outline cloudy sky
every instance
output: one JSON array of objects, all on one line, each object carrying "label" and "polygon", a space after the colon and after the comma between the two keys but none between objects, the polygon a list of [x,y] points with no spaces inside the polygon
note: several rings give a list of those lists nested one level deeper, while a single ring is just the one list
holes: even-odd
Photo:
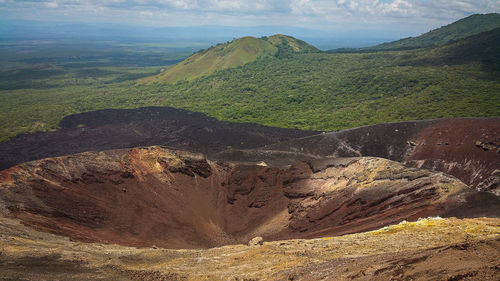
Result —
[{"label": "cloudy sky", "polygon": [[329,31],[334,31],[348,27],[352,29],[384,29],[410,35],[418,34],[454,21],[474,13],[485,13],[500,12],[500,0],[255,0],[251,1],[243,0],[0,0],[0,18],[7,20],[31,20],[83,22],[115,23],[129,25],[172,26],[279,26],[298,27]]}]

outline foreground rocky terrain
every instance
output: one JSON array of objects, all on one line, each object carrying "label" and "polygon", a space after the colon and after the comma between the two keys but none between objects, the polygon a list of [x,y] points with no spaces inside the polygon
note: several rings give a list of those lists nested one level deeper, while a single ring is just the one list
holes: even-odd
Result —
[{"label": "foreground rocky terrain", "polygon": [[374,231],[335,237],[305,240],[299,239],[271,242],[265,242],[263,246],[232,245],[204,250],[173,250],[157,248],[137,248],[106,244],[74,242],[63,237],[36,231],[4,217],[0,222],[0,248],[3,252],[0,256],[0,280],[497,280],[500,269],[500,219],[445,219],[433,218],[399,224]]}]

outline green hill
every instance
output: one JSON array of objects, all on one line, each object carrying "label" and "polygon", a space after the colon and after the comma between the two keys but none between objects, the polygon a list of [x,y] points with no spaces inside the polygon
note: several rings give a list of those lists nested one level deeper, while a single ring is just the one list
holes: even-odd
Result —
[{"label": "green hill", "polygon": [[496,13],[492,13],[488,14],[475,14],[457,21],[453,23],[431,31],[416,37],[411,37],[392,42],[385,43],[369,48],[365,48],[365,50],[385,50],[406,49],[419,48],[433,46],[437,46],[468,37],[473,35],[492,30],[496,28],[500,28],[500,14]]},{"label": "green hill", "polygon": [[206,50],[202,50],[194,54],[185,60],[160,74],[141,80],[146,83],[157,82],[167,82],[172,83],[183,80],[190,80],[214,73],[216,71],[240,66],[264,57],[287,55],[291,53],[297,53],[316,52],[319,50],[303,41],[285,35],[273,35],[275,36],[258,38],[250,37],[245,37],[237,39],[229,43],[219,44]]}]

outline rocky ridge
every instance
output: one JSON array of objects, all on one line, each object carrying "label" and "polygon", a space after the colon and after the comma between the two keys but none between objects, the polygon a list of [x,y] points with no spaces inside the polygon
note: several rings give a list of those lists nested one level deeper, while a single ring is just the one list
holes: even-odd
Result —
[{"label": "rocky ridge", "polygon": [[84,152],[157,145],[203,153],[210,159],[251,164],[263,162],[272,166],[287,167],[295,161],[328,157],[354,157],[369,156],[385,158],[403,163],[407,166],[441,171],[456,177],[471,187],[497,194],[500,187],[500,134],[500,118],[457,118],[388,123],[361,127],[342,131],[325,133],[268,127],[258,125],[223,122],[199,113],[164,107],[145,108],[125,110],[102,110],[69,116],[63,119],[60,124],[61,129],[54,132],[45,132],[21,135],[0,143],[0,169],[5,169],[19,163],[46,158]]}]

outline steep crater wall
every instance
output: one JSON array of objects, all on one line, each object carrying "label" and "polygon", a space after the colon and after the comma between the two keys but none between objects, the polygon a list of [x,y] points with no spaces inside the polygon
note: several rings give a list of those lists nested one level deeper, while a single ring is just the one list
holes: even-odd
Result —
[{"label": "steep crater wall", "polygon": [[498,216],[499,199],[494,195],[474,191],[455,178],[439,173],[406,167],[399,163],[379,158],[347,158],[300,161],[285,169],[253,165],[241,165],[228,162],[206,160],[204,155],[156,147],[97,152],[89,152],[25,163],[0,172],[0,205],[5,216],[13,217],[36,229],[67,236],[77,240],[139,246],[155,245],[170,248],[202,248],[245,242],[258,235],[268,240],[317,237],[350,233],[374,229],[404,220],[412,220],[429,216]]}]

